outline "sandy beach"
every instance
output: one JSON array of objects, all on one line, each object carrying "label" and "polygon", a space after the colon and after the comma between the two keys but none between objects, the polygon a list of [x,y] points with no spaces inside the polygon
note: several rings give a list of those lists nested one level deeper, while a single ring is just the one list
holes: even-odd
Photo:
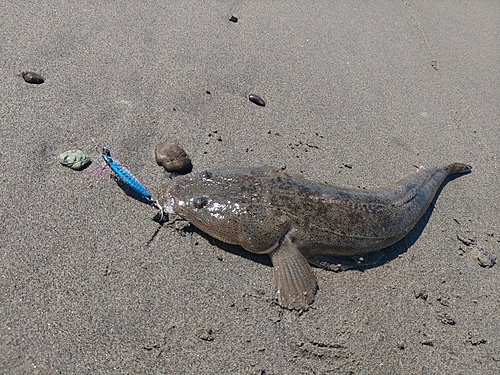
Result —
[{"label": "sandy beach", "polygon": [[[0,6],[0,177],[1,260],[0,267],[0,374],[499,374],[500,368],[500,265],[482,266],[477,254],[500,261],[500,4],[492,1],[321,2],[209,1],[41,1],[30,3],[12,0]],[[345,187],[373,188],[387,185],[424,167],[460,162],[472,165],[472,173],[448,182],[415,229],[401,241],[377,254],[378,264],[337,272],[314,268],[319,287],[315,302],[306,312],[288,311],[277,306],[270,258],[220,243],[184,222],[158,224],[155,209],[127,195],[112,178],[95,179],[88,172],[102,161],[95,147],[106,146],[152,193],[173,182],[155,160],[155,146],[166,139],[181,145],[193,160],[194,171],[269,165],[304,174],[309,179]],[[76,148],[88,153],[93,163],[81,172],[64,167],[56,160],[59,153]],[[32,70],[45,78],[44,84],[27,84],[19,74]],[[250,93],[260,96],[267,105],[261,107],[247,100]]]}]

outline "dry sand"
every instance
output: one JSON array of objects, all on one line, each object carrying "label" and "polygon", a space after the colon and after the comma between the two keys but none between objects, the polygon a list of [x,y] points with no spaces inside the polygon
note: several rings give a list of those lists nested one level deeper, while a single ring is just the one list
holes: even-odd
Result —
[{"label": "dry sand", "polygon": [[[208,1],[9,1],[0,7],[1,257],[0,374],[112,373],[163,374],[452,374],[492,374],[500,372],[500,264],[484,269],[472,259],[475,244],[464,245],[472,239],[500,259],[500,177],[500,4],[495,1],[324,2]],[[457,161],[474,165],[473,173],[447,183],[434,206],[409,236],[385,252],[380,266],[334,273],[315,268],[320,287],[314,307],[302,314],[282,310],[274,304],[272,267],[265,256],[254,256],[239,248],[226,250],[198,232],[154,222],[155,210],[127,196],[112,180],[93,181],[87,171],[77,172],[59,165],[56,155],[73,147],[87,151],[97,164],[96,144],[105,145],[153,192],[169,181],[154,160],[154,145],[165,139],[175,139],[190,153],[195,171],[235,166],[273,165],[304,173],[309,178],[344,186],[380,187],[415,171],[415,166],[433,166]],[[37,71],[47,79],[43,85],[27,85],[19,75],[23,70]],[[262,96],[268,105],[260,108],[246,99],[249,92]],[[237,24],[227,20],[232,14],[238,18]]]}]

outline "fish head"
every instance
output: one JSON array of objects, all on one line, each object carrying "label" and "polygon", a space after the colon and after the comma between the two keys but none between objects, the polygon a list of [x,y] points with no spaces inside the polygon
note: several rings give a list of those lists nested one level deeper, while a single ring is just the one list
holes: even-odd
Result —
[{"label": "fish head", "polygon": [[222,173],[205,171],[201,173],[175,177],[173,186],[161,189],[158,194],[160,204],[166,212],[175,214],[188,221],[202,231],[217,239],[230,244],[239,244],[238,236],[240,219],[245,212],[245,204],[248,200],[245,191],[241,189],[239,176],[233,176],[229,173]]}]

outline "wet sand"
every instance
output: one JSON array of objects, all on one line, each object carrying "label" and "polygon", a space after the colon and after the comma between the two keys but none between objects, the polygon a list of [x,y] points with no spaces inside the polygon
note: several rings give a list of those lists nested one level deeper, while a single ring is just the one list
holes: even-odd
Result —
[{"label": "wet sand", "polygon": [[[292,2],[270,5],[263,1],[241,2],[81,2],[76,6],[64,1],[27,3],[13,0],[3,8],[0,30],[1,227],[0,374],[110,373],[229,374],[443,374],[496,374],[500,368],[500,266],[482,267],[473,259],[478,244],[500,261],[500,108],[498,104],[500,81],[500,6],[494,2],[379,2],[375,4],[344,2]],[[449,182],[416,228],[399,243],[373,257],[379,261],[374,267],[364,263],[357,268],[337,273],[315,268],[320,289],[312,308],[303,313],[283,310],[275,304],[272,267],[267,257],[249,254],[240,248],[226,246],[181,223],[160,225],[154,219],[156,210],[130,197],[111,179],[94,180],[88,171],[100,161],[95,146],[105,146],[153,192],[171,182],[153,157],[156,144],[167,139],[181,144],[192,158],[195,173],[206,169],[269,165],[304,174],[308,178],[350,188],[383,186],[415,171],[417,167],[461,162],[473,165],[472,173]],[[94,164],[82,172],[60,166],[56,155],[75,148],[88,152]],[[42,85],[27,84],[19,74],[31,70],[46,78]],[[248,101],[250,92],[266,100],[265,108]]]}]

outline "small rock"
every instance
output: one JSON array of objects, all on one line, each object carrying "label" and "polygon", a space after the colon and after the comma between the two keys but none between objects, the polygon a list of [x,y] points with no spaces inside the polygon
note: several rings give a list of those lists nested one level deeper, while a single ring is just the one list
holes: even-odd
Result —
[{"label": "small rock", "polygon": [[266,104],[264,100],[260,97],[254,94],[248,94],[250,95],[248,97],[250,101],[259,106],[265,106]]},{"label": "small rock", "polygon": [[32,72],[22,72],[22,74],[21,74],[23,78],[27,83],[36,84],[40,84],[44,83],[44,78],[40,75],[36,73]]},{"label": "small rock", "polygon": [[234,22],[232,23],[237,23],[238,22],[238,18],[234,16],[231,16],[229,19],[229,21]]},{"label": "small rock", "polygon": [[473,260],[477,263],[482,267],[487,268],[491,268],[496,262],[496,258],[485,249],[482,245],[478,244],[474,244],[471,248],[472,252],[471,255]]},{"label": "small rock", "polygon": [[482,337],[476,332],[468,332],[467,338],[465,341],[469,343],[473,346],[477,346],[482,344],[486,344],[488,341]]},{"label": "small rock", "polygon": [[419,298],[424,300],[425,301],[427,300],[428,296],[428,294],[424,286],[418,286],[418,287],[414,289],[413,293],[414,293],[415,298]]},{"label": "small rock", "polygon": [[470,246],[473,242],[473,240],[457,234],[457,239],[467,246]]},{"label": "small rock", "polygon": [[199,338],[204,341],[214,341],[214,332],[211,328],[207,330],[205,330],[203,329],[198,331],[198,338]]},{"label": "small rock", "polygon": [[446,313],[444,312],[438,312],[437,315],[441,322],[441,323],[449,325],[453,325],[452,326],[456,324],[455,320]]},{"label": "small rock", "polygon": [[84,152],[80,150],[70,150],[63,153],[58,156],[58,161],[63,165],[70,168],[75,170],[79,170],[85,167],[90,160],[89,156]]},{"label": "small rock", "polygon": [[440,302],[441,305],[444,306],[448,307],[449,305],[449,299],[445,297],[440,296],[435,299],[439,302]]},{"label": "small rock", "polygon": [[157,164],[162,166],[169,172],[188,172],[192,169],[192,165],[191,160],[186,153],[180,146],[165,141],[160,143],[156,147],[155,152],[155,156]]}]

